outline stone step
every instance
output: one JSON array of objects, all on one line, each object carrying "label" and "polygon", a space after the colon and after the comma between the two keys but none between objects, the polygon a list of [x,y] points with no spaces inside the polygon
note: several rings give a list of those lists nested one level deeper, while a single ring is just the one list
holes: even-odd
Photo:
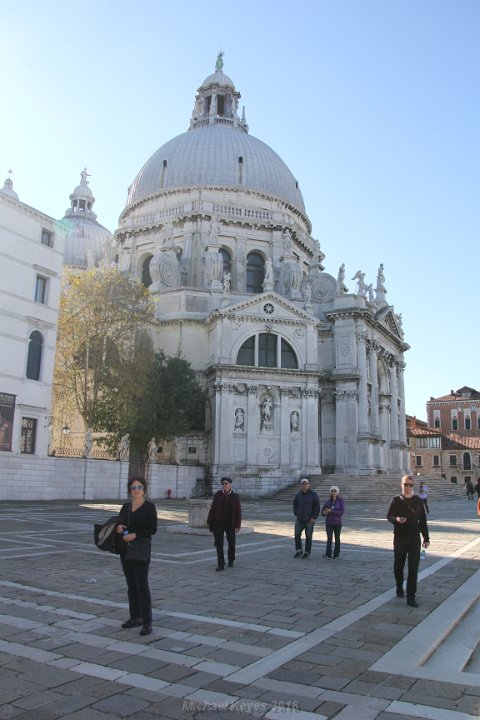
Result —
[{"label": "stone step", "polygon": [[[388,503],[392,497],[400,492],[401,475],[378,475],[355,477],[339,474],[309,476],[310,486],[319,495],[320,499],[327,498],[329,494],[329,490],[332,485],[338,486],[341,496],[346,500],[360,502],[374,501]],[[464,487],[453,484],[448,480],[440,477],[432,477],[422,476],[422,480],[429,486],[429,501],[457,499],[465,495]],[[295,482],[271,496],[274,500],[291,500],[299,488],[299,483]],[[419,480],[415,478],[415,491],[418,491]]]}]

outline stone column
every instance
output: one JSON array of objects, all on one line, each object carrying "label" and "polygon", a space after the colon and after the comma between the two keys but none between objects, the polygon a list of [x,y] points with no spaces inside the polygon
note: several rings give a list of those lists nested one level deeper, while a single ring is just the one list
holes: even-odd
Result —
[{"label": "stone column", "polygon": [[336,400],[336,467],[335,472],[340,473],[350,471],[358,471],[358,416],[357,412],[358,404],[358,393],[352,383],[345,383],[345,386],[338,386],[335,392]]},{"label": "stone column", "polygon": [[379,420],[379,406],[378,383],[377,354],[379,347],[375,341],[370,344],[370,352],[369,356],[370,370],[371,394],[370,403],[370,412],[371,434],[378,437],[380,433]]},{"label": "stone column", "polygon": [[306,473],[311,474],[317,474],[321,473],[319,458],[318,425],[318,402],[319,395],[317,387],[309,387],[305,389],[302,400],[304,424],[302,435],[306,439],[305,456]]},{"label": "stone column", "polygon": [[280,386],[280,405],[279,409],[280,415],[280,464],[281,468],[287,467],[291,466],[290,420],[289,403],[290,388],[285,386]]},{"label": "stone column", "polygon": [[247,441],[247,466],[250,467],[257,465],[257,440],[259,436],[260,430],[258,415],[257,400],[257,385],[249,385],[247,388],[248,397],[247,404],[247,417],[246,421]]},{"label": "stone column", "polygon": [[359,376],[359,405],[358,409],[359,433],[359,437],[367,437],[369,434],[368,409],[367,369],[366,354],[366,336],[360,333],[357,337],[357,353]]},{"label": "stone column", "polygon": [[405,445],[407,444],[406,429],[406,421],[405,414],[406,416],[405,402],[404,373],[406,364],[403,362],[399,362],[398,371],[398,381],[400,402],[399,423],[399,438],[401,443]]},{"label": "stone column", "polygon": [[399,439],[399,424],[398,420],[399,416],[398,409],[398,394],[397,371],[396,359],[391,356],[388,367],[391,399],[390,420],[390,434],[392,443],[398,443]]}]

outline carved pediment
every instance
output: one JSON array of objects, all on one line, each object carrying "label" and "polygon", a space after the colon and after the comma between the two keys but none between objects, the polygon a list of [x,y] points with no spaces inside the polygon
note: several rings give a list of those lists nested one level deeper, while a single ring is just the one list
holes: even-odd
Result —
[{"label": "carved pediment", "polygon": [[401,323],[401,317],[394,312],[392,306],[385,306],[378,311],[375,316],[376,320],[386,327],[390,332],[401,340],[403,340],[404,335]]},{"label": "carved pediment", "polygon": [[237,319],[241,318],[275,322],[315,323],[319,322],[307,312],[290,302],[285,298],[271,291],[247,299],[216,311],[210,317],[227,317],[231,319]]}]

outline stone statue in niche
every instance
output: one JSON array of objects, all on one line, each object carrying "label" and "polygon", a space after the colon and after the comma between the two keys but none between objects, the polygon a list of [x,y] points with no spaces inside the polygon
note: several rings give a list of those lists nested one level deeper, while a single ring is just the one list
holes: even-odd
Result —
[{"label": "stone statue in niche", "polygon": [[205,281],[206,287],[215,290],[221,290],[223,287],[221,280],[223,275],[223,256],[215,248],[209,247],[207,250],[205,258]]},{"label": "stone statue in niche", "polygon": [[268,291],[273,290],[274,281],[273,266],[271,259],[267,258],[265,262],[265,272],[264,279],[262,284],[264,292]]},{"label": "stone statue in niche", "polygon": [[232,278],[231,273],[227,272],[223,272],[223,290],[224,294],[230,294],[231,276]]},{"label": "stone statue in niche", "polygon": [[298,432],[299,430],[299,414],[297,411],[293,411],[290,415],[290,430],[293,434],[293,432]]},{"label": "stone statue in niche", "polygon": [[117,455],[117,459],[121,461],[128,461],[130,452],[130,436],[127,432],[121,439],[118,448]]},{"label": "stone statue in niche", "polygon": [[310,282],[306,282],[303,291],[304,306],[310,305],[312,292]]},{"label": "stone statue in niche", "polygon": [[272,430],[272,420],[273,406],[273,402],[271,397],[267,395],[264,399],[261,406],[261,431]]},{"label": "stone statue in niche", "polygon": [[148,462],[151,464],[155,464],[157,459],[157,455],[158,449],[155,437],[152,437],[147,446],[147,452]]},{"label": "stone statue in niche", "polygon": [[285,228],[282,233],[283,253],[285,255],[290,255],[292,252],[292,239],[290,231],[288,228]]},{"label": "stone statue in niche", "polygon": [[220,231],[221,227],[216,217],[212,216],[210,224],[210,244],[218,244],[218,238]]},{"label": "stone statue in niche", "polygon": [[245,415],[244,410],[241,408],[236,408],[235,412],[234,421],[234,430],[240,431],[244,431],[244,427]]}]

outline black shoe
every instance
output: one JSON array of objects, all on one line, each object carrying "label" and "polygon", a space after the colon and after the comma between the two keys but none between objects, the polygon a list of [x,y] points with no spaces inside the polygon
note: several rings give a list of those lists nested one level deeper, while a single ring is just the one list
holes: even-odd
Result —
[{"label": "black shoe", "polygon": [[397,598],[403,598],[404,596],[404,592],[402,588],[397,588],[396,590],[396,594]]},{"label": "black shoe", "polygon": [[142,636],[146,636],[152,633],[152,625],[150,624],[144,624],[139,634]]},{"label": "black shoe", "polygon": [[294,558],[298,558],[302,557],[302,551],[300,550],[295,553]]},{"label": "black shoe", "polygon": [[217,573],[219,571],[224,571],[225,567],[222,565],[218,565],[216,569]]},{"label": "black shoe", "polygon": [[409,605],[411,607],[419,607],[418,603],[416,602],[415,597],[407,597],[407,605]]},{"label": "black shoe", "polygon": [[323,554],[323,557],[326,559],[332,560],[332,557],[326,554]]},{"label": "black shoe", "polygon": [[231,568],[234,566],[234,561],[229,561],[228,563],[228,567]]},{"label": "black shoe", "polygon": [[140,626],[143,625],[143,621],[140,619],[131,618],[124,623],[120,626],[124,629],[127,629]]},{"label": "black shoe", "polygon": [[310,554],[308,553],[303,553],[302,558],[303,559],[308,559],[310,556]]}]

